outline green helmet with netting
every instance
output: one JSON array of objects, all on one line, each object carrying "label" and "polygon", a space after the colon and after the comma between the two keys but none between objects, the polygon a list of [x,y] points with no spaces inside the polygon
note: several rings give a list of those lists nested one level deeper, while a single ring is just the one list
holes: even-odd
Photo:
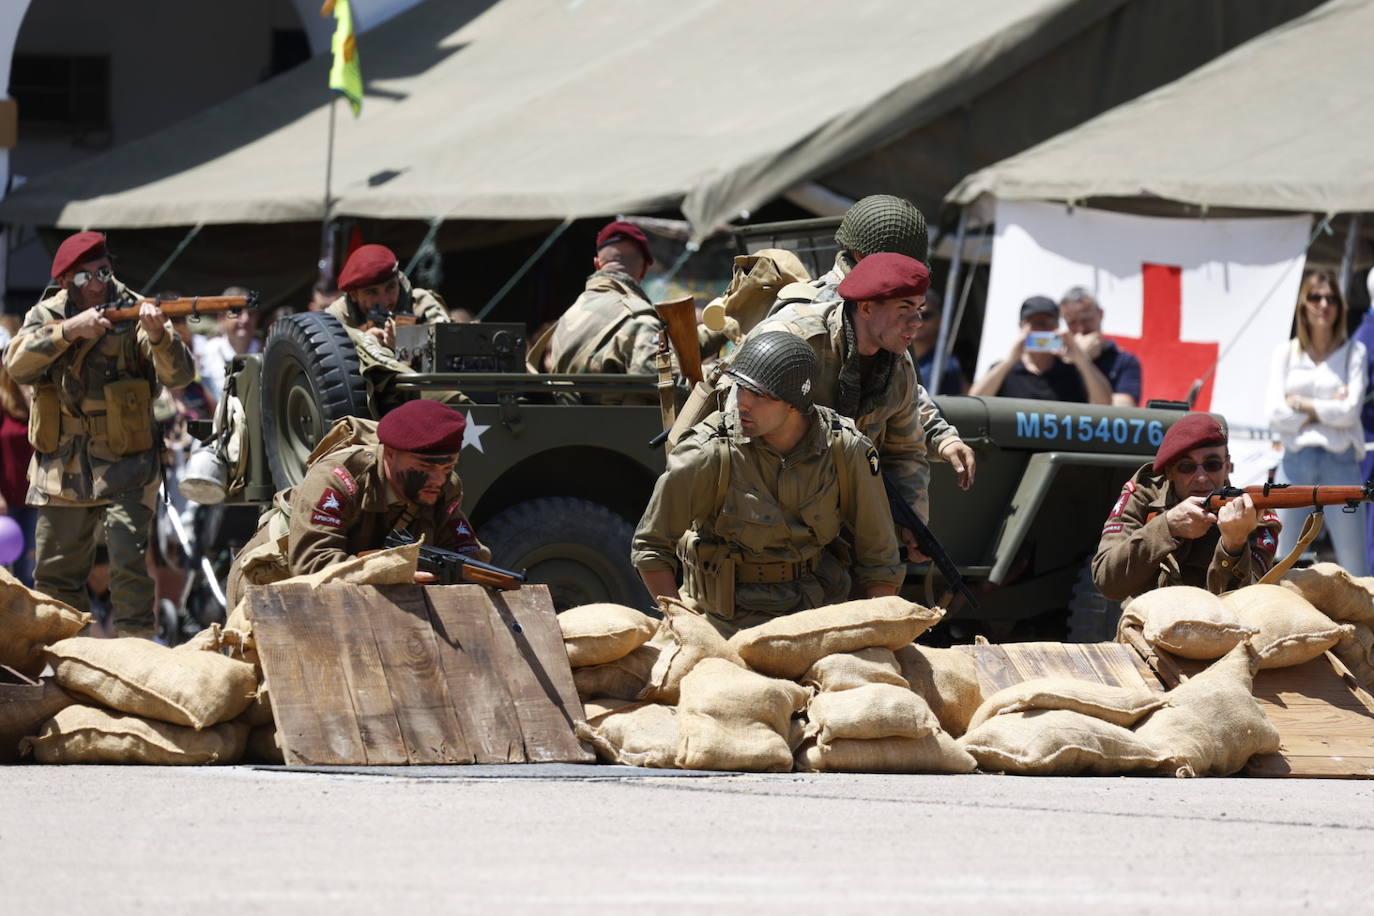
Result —
[{"label": "green helmet with netting", "polygon": [[725,372],[743,386],[757,394],[784,401],[803,412],[809,412],[814,404],[813,392],[819,368],[818,360],[809,344],[795,335],[781,331],[770,331],[748,337]]},{"label": "green helmet with netting", "polygon": [[842,248],[864,256],[881,252],[900,253],[928,264],[928,235],[926,221],[920,210],[909,201],[892,195],[878,194],[862,198],[847,211],[835,236],[836,243]]}]

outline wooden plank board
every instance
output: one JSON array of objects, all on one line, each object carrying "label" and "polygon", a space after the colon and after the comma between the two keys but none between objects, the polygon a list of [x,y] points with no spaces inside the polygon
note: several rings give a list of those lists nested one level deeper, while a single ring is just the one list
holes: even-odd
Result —
[{"label": "wooden plank board", "polygon": [[1091,661],[1105,683],[1125,687],[1146,687],[1157,692],[1162,692],[1162,686],[1152,672],[1139,661],[1133,649],[1125,645],[1117,643],[1097,643],[1093,644],[1080,644],[1080,649]]},{"label": "wooden plank board", "polygon": [[316,605],[320,617],[331,622],[335,643],[343,648],[339,657],[368,765],[405,765],[410,759],[377,644],[370,623],[371,609],[385,599],[379,594],[364,607],[359,607],[357,598],[372,598],[362,589],[346,589],[339,602],[329,600],[330,592],[323,590]]},{"label": "wooden plank board", "polygon": [[1125,687],[1146,687],[1154,691],[1162,691],[1163,687],[1147,666],[1135,664],[1135,654],[1129,647],[1113,643],[1091,644],[1040,643],[956,646],[974,657],[984,697],[1023,681],[1043,677],[1068,678]]},{"label": "wooden plank board", "polygon": [[982,695],[986,697],[1019,682],[1023,679],[1011,663],[1001,645],[961,645],[956,647],[972,656],[975,661]]}]

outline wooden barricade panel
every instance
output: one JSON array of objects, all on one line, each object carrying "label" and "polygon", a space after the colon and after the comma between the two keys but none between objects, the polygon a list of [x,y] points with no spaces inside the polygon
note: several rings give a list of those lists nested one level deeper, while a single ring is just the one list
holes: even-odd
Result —
[{"label": "wooden barricade panel", "polygon": [[583,715],[547,588],[532,585],[513,592],[496,592],[477,585],[372,587],[336,583],[317,587],[301,584],[252,587],[245,593],[286,763],[298,765],[370,765],[535,762],[593,762],[594,756],[574,735],[572,723]]},{"label": "wooden barricade panel", "polygon": [[1066,678],[1134,688],[1144,687],[1160,693],[1165,689],[1156,676],[1136,655],[1130,647],[1114,643],[1082,644],[1036,642],[987,645],[963,645],[955,647],[972,655],[977,666],[980,685],[985,697],[1007,687],[1036,678]]}]

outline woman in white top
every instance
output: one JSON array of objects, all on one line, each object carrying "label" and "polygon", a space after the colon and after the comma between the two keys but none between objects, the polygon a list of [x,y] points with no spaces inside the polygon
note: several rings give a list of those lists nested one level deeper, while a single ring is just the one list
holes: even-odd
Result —
[{"label": "woman in white top", "polygon": [[[1364,455],[1364,437],[1360,414],[1366,386],[1366,350],[1363,344],[1348,337],[1347,311],[1334,276],[1324,271],[1309,272],[1302,282],[1296,314],[1296,337],[1276,349],[1271,369],[1267,403],[1272,427],[1279,435],[1285,452],[1277,475],[1280,483],[1338,485],[1361,484],[1360,462]],[[1352,513],[1335,506],[1325,508],[1325,521],[1339,564],[1355,576],[1368,575],[1363,507]],[[1295,546],[1305,516],[1311,509],[1279,510],[1283,526],[1279,541],[1280,558]]]}]

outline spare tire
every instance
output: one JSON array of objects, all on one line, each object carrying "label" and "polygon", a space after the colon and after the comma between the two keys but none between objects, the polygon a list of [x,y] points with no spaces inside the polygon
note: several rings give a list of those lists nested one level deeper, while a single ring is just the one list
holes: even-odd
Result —
[{"label": "spare tire", "polygon": [[274,485],[280,490],[296,485],[303,478],[306,458],[333,423],[344,416],[370,417],[366,387],[355,346],[342,322],[328,313],[308,312],[286,316],[273,323],[263,355],[262,424],[264,447]]}]

